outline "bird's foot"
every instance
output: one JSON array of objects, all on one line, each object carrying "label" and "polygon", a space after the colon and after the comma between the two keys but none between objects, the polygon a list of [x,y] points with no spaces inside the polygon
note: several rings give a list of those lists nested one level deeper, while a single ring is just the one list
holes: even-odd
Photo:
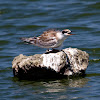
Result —
[{"label": "bird's foot", "polygon": [[60,51],[56,49],[51,48],[53,49],[51,50],[47,49],[45,54],[54,53],[56,53]]},{"label": "bird's foot", "polygon": [[55,49],[52,48],[52,52],[54,52],[55,53],[60,51],[61,50]]}]

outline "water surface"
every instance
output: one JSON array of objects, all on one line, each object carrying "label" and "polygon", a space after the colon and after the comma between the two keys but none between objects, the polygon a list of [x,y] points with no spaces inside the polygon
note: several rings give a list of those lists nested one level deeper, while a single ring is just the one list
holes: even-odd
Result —
[{"label": "water surface", "polygon": [[[100,1],[98,0],[83,0],[85,1],[79,0],[16,0],[18,1],[12,0],[0,0],[0,96],[1,100],[7,100],[5,99],[16,100],[14,99],[23,100],[34,100],[32,99],[39,100],[39,99],[46,100],[90,100],[88,99],[95,100],[99,100],[100,98],[100,43]],[[18,54],[31,55],[45,52],[45,49],[30,45],[26,45],[21,42],[19,38],[21,37],[25,37],[38,36],[44,31],[50,28],[56,28],[60,30],[67,28],[68,28],[73,31],[74,34],[78,34],[76,36],[72,36],[65,40],[63,48],[71,47],[76,48],[78,48],[85,51],[90,54],[90,59],[88,68],[86,72],[86,77],[82,78],[68,79],[62,79],[58,80],[58,79],[53,80],[53,79],[34,81],[27,81],[23,80],[19,81],[18,79],[13,77],[12,68],[12,64],[11,64],[14,57],[20,55]]]}]

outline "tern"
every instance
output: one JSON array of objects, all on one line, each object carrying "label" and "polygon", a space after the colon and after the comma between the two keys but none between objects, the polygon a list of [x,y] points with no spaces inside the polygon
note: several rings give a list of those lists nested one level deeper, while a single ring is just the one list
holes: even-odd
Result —
[{"label": "tern", "polygon": [[35,37],[26,38],[22,38],[20,39],[27,43],[32,44],[39,47],[44,48],[49,48],[47,49],[52,48],[52,49],[60,47],[63,43],[65,39],[67,39],[69,36],[74,35],[76,34],[71,34],[71,31],[69,29],[65,29],[61,31],[53,29],[49,29],[51,30],[44,31],[43,34],[39,35],[41,36]]}]

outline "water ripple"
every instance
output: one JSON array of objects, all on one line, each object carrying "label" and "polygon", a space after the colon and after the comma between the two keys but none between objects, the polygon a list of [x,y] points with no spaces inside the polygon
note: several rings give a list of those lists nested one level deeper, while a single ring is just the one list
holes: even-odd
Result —
[{"label": "water ripple", "polygon": [[[100,78],[100,40],[100,4],[99,0],[83,0],[85,1],[77,0],[43,0],[0,0],[0,81],[0,90],[1,88],[0,95],[0,99],[32,99],[53,99],[53,100],[60,99],[90,99],[97,100],[99,96]],[[34,46],[28,45],[24,45],[19,38],[22,37],[26,37],[37,36],[39,35],[48,28],[58,28],[56,29],[62,30],[66,28],[68,28],[74,32],[72,33],[77,34],[77,35],[70,37],[69,38],[65,40],[63,48],[72,47],[78,48],[89,53],[89,65],[86,74],[87,74],[85,78],[57,80],[44,80],[36,81],[28,82],[30,81],[19,80],[13,77],[12,69],[11,68],[12,64],[11,64],[14,57],[20,55],[18,54],[31,55],[45,52],[45,49]]]}]

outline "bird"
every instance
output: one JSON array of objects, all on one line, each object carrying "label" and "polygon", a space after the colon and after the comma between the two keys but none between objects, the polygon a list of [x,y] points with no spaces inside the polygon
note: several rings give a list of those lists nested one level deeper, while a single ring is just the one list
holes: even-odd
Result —
[{"label": "bird", "polygon": [[65,39],[67,39],[69,36],[74,35],[76,34],[71,34],[71,30],[67,29],[65,29],[61,31],[53,29],[50,29],[45,31],[44,30],[43,34],[39,35],[41,36],[35,37],[26,38],[22,38],[20,39],[29,44],[32,44],[39,47],[43,48],[47,48],[48,49],[52,48],[52,49],[60,47],[63,43]]}]

